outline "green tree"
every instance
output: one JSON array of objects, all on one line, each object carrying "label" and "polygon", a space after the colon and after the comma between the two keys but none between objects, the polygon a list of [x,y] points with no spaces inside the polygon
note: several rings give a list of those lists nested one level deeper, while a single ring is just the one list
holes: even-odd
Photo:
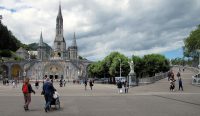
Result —
[{"label": "green tree", "polygon": [[164,72],[168,71],[170,67],[169,66],[169,62],[165,57],[165,56],[158,54],[149,54],[151,55],[146,55],[144,56],[146,71],[149,75],[150,77],[155,75],[155,73]]},{"label": "green tree", "polygon": [[198,54],[196,52],[197,49],[200,49],[200,25],[199,25],[196,27],[198,28],[192,31],[191,32],[189,36],[190,37],[187,37],[184,41],[185,46],[184,47],[185,49],[184,50],[185,54],[183,54],[187,57],[188,56],[195,58],[193,57],[198,57]]},{"label": "green tree", "polygon": [[89,74],[90,77],[94,77],[101,78],[103,75],[103,66],[101,61],[97,61],[99,62],[95,62],[91,64],[90,64],[88,68]]},{"label": "green tree", "polygon": [[[121,76],[125,76],[124,77],[128,76],[130,69],[128,62],[129,59],[125,56],[124,55],[119,53],[120,52],[112,52],[101,61],[95,62],[89,65],[88,69],[90,77],[96,77],[100,78],[105,77],[109,77],[110,81],[110,83],[115,83],[115,81],[114,77],[116,77],[120,76],[120,62],[121,64]],[[154,76],[155,74],[156,73],[168,71],[170,67],[169,66],[169,61],[163,56],[159,54],[149,54],[151,55],[146,55],[142,58],[141,58],[137,56],[132,56],[132,60],[134,61],[135,69],[135,70],[137,77],[142,77],[147,74],[150,76]]]},{"label": "green tree", "polygon": [[104,74],[106,77],[110,77],[110,82],[112,83],[116,82],[115,81],[114,77],[119,76],[120,76],[120,61],[121,63],[121,75],[123,76],[127,76],[129,72],[130,71],[128,62],[128,58],[122,54],[121,54],[118,52],[112,52],[107,56],[106,56],[102,62],[104,69]]},{"label": "green tree", "polygon": [[134,61],[134,70],[136,74],[136,76],[142,78],[140,77],[144,77],[142,76],[146,74],[146,72],[145,68],[146,70],[145,63],[144,59],[138,56],[134,56],[133,54],[132,59],[133,63]]}]

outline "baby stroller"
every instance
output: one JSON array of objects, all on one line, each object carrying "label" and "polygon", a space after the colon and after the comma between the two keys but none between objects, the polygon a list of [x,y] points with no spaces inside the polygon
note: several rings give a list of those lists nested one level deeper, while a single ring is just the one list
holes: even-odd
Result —
[{"label": "baby stroller", "polygon": [[50,105],[50,109],[52,105],[54,105],[56,110],[60,109],[60,103],[59,96],[58,92],[55,91],[54,95],[53,93],[53,99]]},{"label": "baby stroller", "polygon": [[170,88],[169,86],[170,91],[174,91],[175,87],[175,81],[177,80],[172,80],[171,78],[170,83]]}]

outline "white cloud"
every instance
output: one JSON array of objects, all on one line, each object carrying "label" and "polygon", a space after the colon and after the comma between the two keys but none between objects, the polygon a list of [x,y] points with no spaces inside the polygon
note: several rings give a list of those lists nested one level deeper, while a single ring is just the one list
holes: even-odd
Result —
[{"label": "white cloud", "polygon": [[[89,0],[85,1],[81,0],[61,0],[62,9],[62,13],[64,21],[64,36],[67,42],[67,46],[71,46],[71,41],[73,37],[73,33],[75,30],[77,37],[77,43],[79,47],[79,54],[90,59],[101,59],[113,51],[119,51],[128,56],[135,55],[143,55],[151,53],[160,53],[179,48],[183,45],[183,39],[188,36],[189,32],[200,23],[200,17],[197,15],[200,10],[200,2],[197,0],[154,0]],[[44,39],[49,45],[53,45],[53,41],[55,37],[56,18],[58,11],[59,0],[42,0],[38,1],[32,0],[0,0],[0,12],[3,16],[2,22],[13,32],[16,37],[26,44],[39,41],[40,33],[42,29]]]}]

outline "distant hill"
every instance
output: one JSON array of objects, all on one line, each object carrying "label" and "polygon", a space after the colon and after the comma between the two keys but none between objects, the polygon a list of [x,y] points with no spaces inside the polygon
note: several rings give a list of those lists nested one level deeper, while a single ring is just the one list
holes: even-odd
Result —
[{"label": "distant hill", "polygon": [[[38,43],[30,43],[32,44],[28,44],[28,50],[32,50],[36,51],[38,48]],[[44,43],[44,44],[47,49],[47,50],[51,50],[52,48],[46,43]]]}]

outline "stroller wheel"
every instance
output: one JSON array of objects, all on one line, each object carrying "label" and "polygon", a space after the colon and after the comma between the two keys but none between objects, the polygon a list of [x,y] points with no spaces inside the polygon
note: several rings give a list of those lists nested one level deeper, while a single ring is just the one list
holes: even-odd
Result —
[{"label": "stroller wheel", "polygon": [[56,109],[60,109],[60,103],[59,99],[56,99],[55,103],[55,107]]}]

